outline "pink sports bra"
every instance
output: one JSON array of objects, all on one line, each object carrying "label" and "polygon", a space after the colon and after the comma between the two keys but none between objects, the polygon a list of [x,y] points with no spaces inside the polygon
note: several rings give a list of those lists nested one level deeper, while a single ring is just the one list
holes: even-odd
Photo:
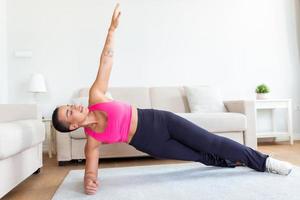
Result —
[{"label": "pink sports bra", "polygon": [[128,137],[130,125],[131,121],[132,111],[131,105],[126,103],[114,100],[107,102],[103,102],[91,105],[87,108],[91,111],[97,110],[106,112],[107,116],[107,123],[105,128],[103,132],[96,132],[89,128],[88,127],[84,127],[84,131],[89,135],[99,141],[105,143],[109,143],[126,142],[128,141]]}]

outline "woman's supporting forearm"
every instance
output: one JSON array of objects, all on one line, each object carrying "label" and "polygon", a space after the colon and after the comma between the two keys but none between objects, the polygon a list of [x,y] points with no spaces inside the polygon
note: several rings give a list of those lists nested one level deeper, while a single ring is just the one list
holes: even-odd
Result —
[{"label": "woman's supporting forearm", "polygon": [[99,149],[97,148],[93,149],[85,149],[85,155],[86,159],[85,168],[85,173],[84,177],[86,178],[87,177],[97,178],[98,176],[99,153]]}]

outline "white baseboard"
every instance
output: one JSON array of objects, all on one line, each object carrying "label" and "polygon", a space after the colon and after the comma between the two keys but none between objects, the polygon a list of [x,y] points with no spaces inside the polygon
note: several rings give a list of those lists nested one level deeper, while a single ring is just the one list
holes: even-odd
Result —
[{"label": "white baseboard", "polygon": [[[285,137],[278,137],[274,140],[277,142],[289,141],[289,137],[283,136]],[[271,138],[261,138],[257,140],[259,141],[257,142],[264,142],[273,141],[273,139]],[[294,141],[300,140],[300,133],[294,133],[293,135]]]}]

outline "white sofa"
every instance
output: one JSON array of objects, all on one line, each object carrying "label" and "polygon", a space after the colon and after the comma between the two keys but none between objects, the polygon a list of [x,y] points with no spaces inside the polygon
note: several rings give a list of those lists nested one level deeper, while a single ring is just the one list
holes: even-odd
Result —
[{"label": "white sofa", "polygon": [[[223,102],[228,112],[212,113],[191,113],[183,86],[171,86],[169,87],[110,87],[108,90],[114,99],[124,101],[136,106],[139,108],[151,108],[171,111],[191,121],[213,133],[227,137],[255,149],[257,148],[257,143],[255,131],[255,117],[254,100],[245,100],[225,101]],[[86,141],[86,137],[82,128],[70,133],[64,133],[56,132],[57,154],[57,160],[59,165],[65,164],[65,161],[69,161],[75,159],[84,159],[84,146]],[[149,155],[139,151],[133,147],[125,143],[118,143],[116,144],[104,144],[100,146],[100,158],[132,157],[135,156],[149,156]],[[77,97],[87,97],[88,93],[88,88],[84,88],[78,91]]]},{"label": "white sofa", "polygon": [[16,104],[0,104],[0,198],[2,197],[22,181],[34,173],[38,173],[42,165],[42,143],[45,137],[45,129],[36,105],[22,104],[24,105]]}]

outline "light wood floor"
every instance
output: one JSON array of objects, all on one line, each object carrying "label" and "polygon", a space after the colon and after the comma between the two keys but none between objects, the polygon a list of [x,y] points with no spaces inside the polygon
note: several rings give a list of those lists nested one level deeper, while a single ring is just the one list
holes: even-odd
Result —
[{"label": "light wood floor", "polygon": [[[84,163],[70,163],[70,165],[59,167],[57,165],[56,158],[49,158],[47,154],[44,154],[44,165],[41,170],[40,174],[31,176],[24,181],[11,191],[5,196],[4,195],[3,200],[46,200],[51,199],[57,189],[62,182],[69,171],[75,169],[84,169]],[[300,141],[296,141],[294,145],[289,145],[288,142],[282,142],[260,143],[258,147],[258,150],[266,154],[270,154],[274,157],[283,160],[289,161],[295,165],[300,166]],[[100,160],[99,168],[105,168],[120,167],[131,166],[152,165],[174,163],[182,163],[187,161],[163,160],[159,160],[152,158],[148,158],[134,158],[116,159],[112,159]]]}]

